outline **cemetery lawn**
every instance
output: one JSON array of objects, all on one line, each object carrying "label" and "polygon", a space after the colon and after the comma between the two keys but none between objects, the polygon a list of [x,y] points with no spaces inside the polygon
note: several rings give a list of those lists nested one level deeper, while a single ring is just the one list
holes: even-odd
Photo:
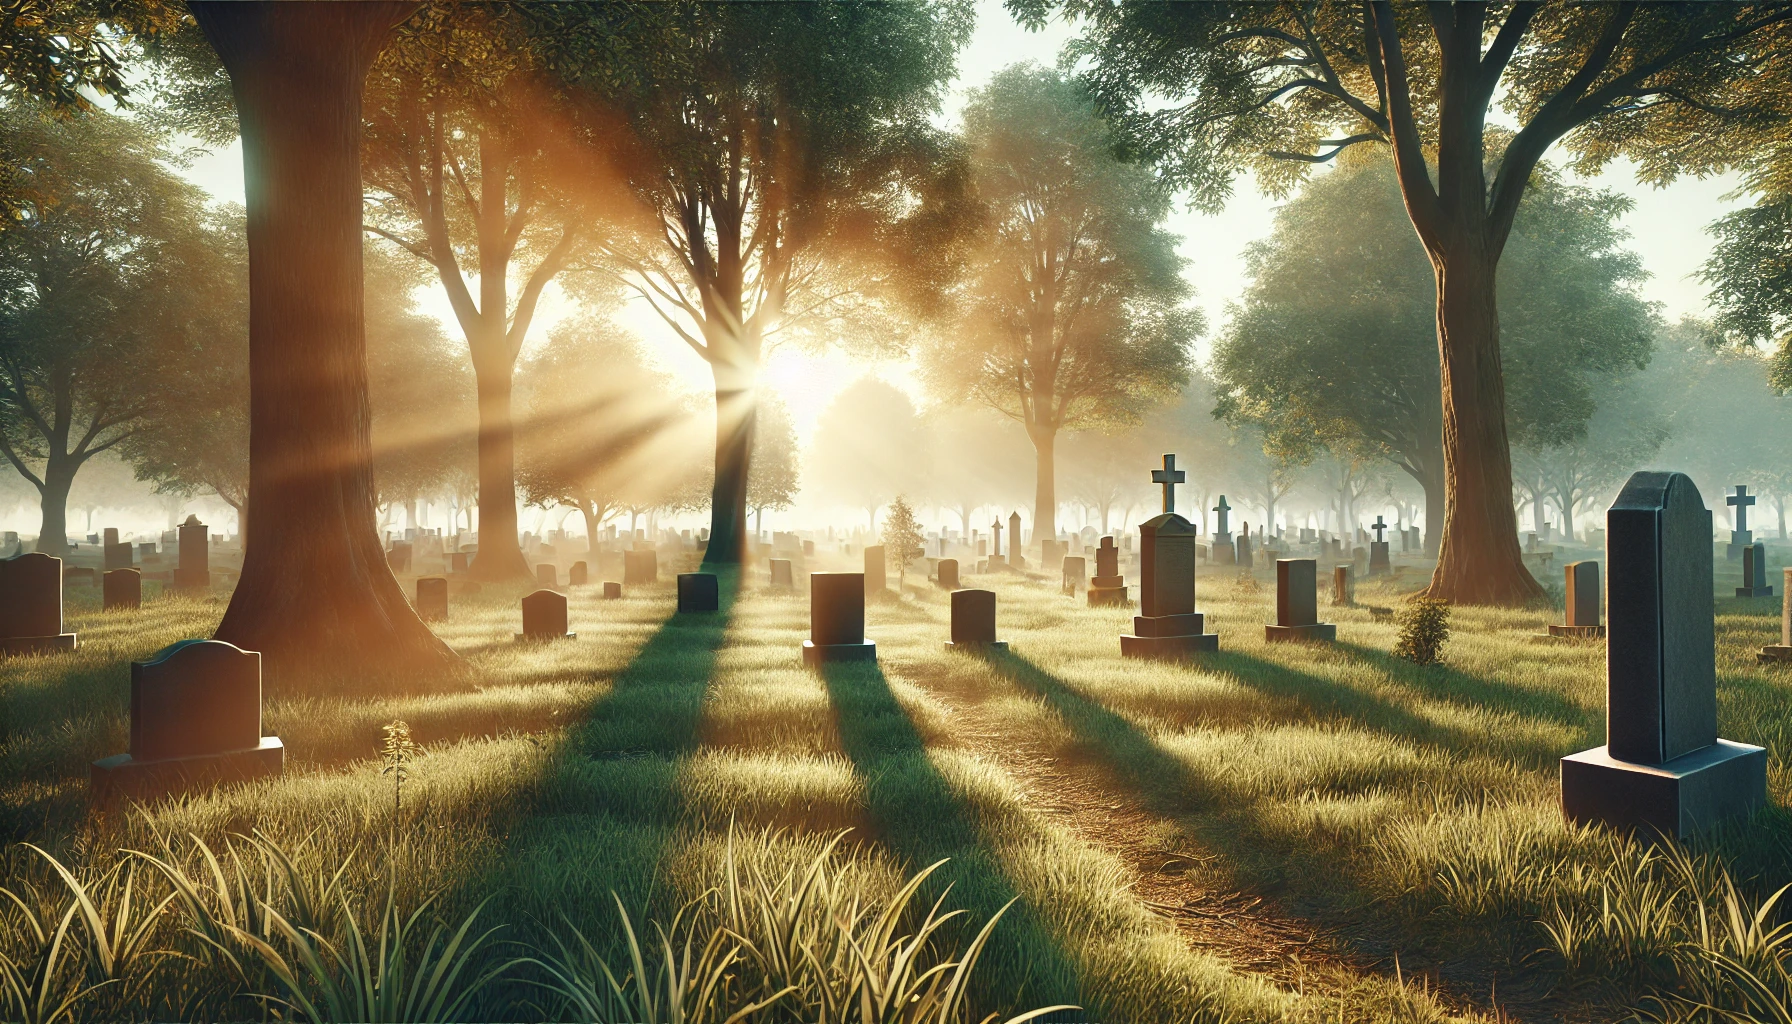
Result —
[{"label": "cemetery lawn", "polygon": [[[84,587],[71,587],[67,621],[81,646],[72,656],[0,660],[0,871],[9,886],[46,877],[30,842],[73,864],[105,867],[118,850],[257,832],[322,865],[352,858],[351,890],[383,890],[389,869],[402,907],[439,892],[442,915],[456,921],[489,896],[479,921],[522,943],[574,925],[611,953],[620,950],[613,891],[637,921],[662,920],[714,883],[731,841],[741,863],[778,868],[803,863],[841,829],[865,894],[888,894],[911,871],[950,857],[924,891],[971,912],[973,927],[1015,898],[978,970],[977,1006],[1008,1013],[1068,1001],[1102,1021],[1619,1020],[1665,980],[1654,954],[1601,952],[1584,934],[1570,965],[1543,922],[1592,921],[1642,856],[1636,846],[1564,824],[1557,808],[1557,758],[1603,742],[1603,643],[1536,638],[1561,613],[1457,609],[1443,665],[1421,669],[1392,658],[1396,627],[1371,613],[1423,582],[1414,568],[1397,579],[1359,582],[1356,608],[1320,608],[1340,628],[1336,646],[1267,645],[1261,624],[1273,620],[1274,578],[1202,574],[1198,601],[1222,649],[1188,666],[1121,660],[1118,641],[1134,609],[1091,609],[1042,578],[966,575],[965,585],[995,589],[1005,654],[948,652],[949,597],[910,574],[906,593],[866,609],[879,663],[803,670],[798,653],[808,627],[807,595],[772,592],[752,573],[717,615],[674,616],[671,580],[604,602],[596,585],[571,591],[570,641],[516,644],[518,590],[455,596],[440,634],[466,658],[466,671],[433,677],[267,681],[263,729],[286,742],[285,778],[143,810],[96,814],[86,800],[87,763],[127,747],[129,664],[180,638],[209,635],[224,607],[220,599],[149,599],[140,613],[102,613]],[[1695,866],[1723,864],[1754,902],[1791,879],[1792,672],[1755,665],[1753,650],[1777,636],[1779,599],[1718,599],[1719,733],[1768,747],[1770,804],[1755,823],[1698,840]],[[392,779],[379,773],[381,726],[397,718],[423,747],[394,820]],[[147,1002],[167,1014],[206,984],[192,966],[170,961]],[[488,992],[487,1013],[527,1014],[540,991],[506,982]]]}]

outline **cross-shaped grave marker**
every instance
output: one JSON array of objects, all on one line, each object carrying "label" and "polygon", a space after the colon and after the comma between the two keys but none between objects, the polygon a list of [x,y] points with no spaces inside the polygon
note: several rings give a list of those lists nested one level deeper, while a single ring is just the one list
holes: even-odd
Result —
[{"label": "cross-shaped grave marker", "polygon": [[1736,493],[1726,498],[1726,503],[1735,507],[1735,528],[1738,532],[1747,530],[1746,518],[1747,514],[1747,507],[1756,503],[1756,496],[1748,495],[1746,485],[1736,485]]},{"label": "cross-shaped grave marker", "polygon": [[993,540],[992,557],[998,558],[1001,557],[1001,535],[1003,527],[1002,520],[998,517],[992,524],[992,534]]},{"label": "cross-shaped grave marker", "polygon": [[1186,481],[1186,472],[1175,468],[1175,454],[1164,454],[1163,459],[1163,469],[1153,470],[1151,474],[1152,482],[1161,485],[1163,489],[1163,512],[1167,514],[1174,513],[1174,491],[1175,485]]},{"label": "cross-shaped grave marker", "polygon": [[1376,542],[1384,541],[1383,532],[1389,527],[1385,524],[1383,516],[1378,515],[1376,522],[1370,527],[1376,532]]},{"label": "cross-shaped grave marker", "polygon": [[1212,509],[1218,514],[1216,534],[1222,537],[1229,535],[1229,526],[1228,515],[1231,508],[1227,503],[1223,493],[1219,498],[1218,504]]}]

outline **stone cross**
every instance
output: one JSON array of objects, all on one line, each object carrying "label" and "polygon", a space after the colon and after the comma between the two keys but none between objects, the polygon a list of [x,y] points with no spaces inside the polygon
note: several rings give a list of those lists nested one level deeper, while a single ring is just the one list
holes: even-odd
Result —
[{"label": "stone cross", "polygon": [[1002,520],[998,517],[991,525],[992,527],[993,549],[990,556],[996,558],[1001,558],[1001,535],[1003,527]]},{"label": "stone cross", "polygon": [[1228,515],[1231,507],[1227,504],[1225,496],[1221,494],[1218,503],[1213,510],[1218,514],[1217,521],[1216,536],[1224,537],[1229,534],[1229,524]]},{"label": "stone cross", "polygon": [[1164,454],[1163,459],[1163,468],[1151,471],[1152,482],[1163,486],[1163,513],[1175,513],[1174,492],[1175,485],[1186,481],[1186,472],[1175,468],[1175,454]]},{"label": "stone cross", "polygon": [[1756,503],[1756,496],[1748,495],[1746,485],[1736,485],[1736,493],[1726,498],[1726,504],[1735,507],[1735,528],[1738,532],[1747,530],[1747,507]]},{"label": "stone cross", "polygon": [[1376,532],[1376,541],[1381,542],[1384,540],[1383,533],[1389,527],[1385,524],[1383,516],[1378,515],[1377,519],[1370,528]]}]

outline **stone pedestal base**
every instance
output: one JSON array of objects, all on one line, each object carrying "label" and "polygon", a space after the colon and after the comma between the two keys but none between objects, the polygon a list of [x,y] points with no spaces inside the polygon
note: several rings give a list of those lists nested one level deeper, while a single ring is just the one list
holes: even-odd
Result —
[{"label": "stone pedestal base", "polygon": [[947,650],[960,650],[972,652],[991,650],[1005,651],[1008,647],[1008,641],[995,640],[978,642],[966,641],[961,642],[947,641],[943,643]]},{"label": "stone pedestal base", "polygon": [[24,654],[45,653],[67,650],[77,649],[77,633],[65,633],[63,634],[38,637],[18,637],[0,638],[0,654]]},{"label": "stone pedestal base", "polygon": [[1219,644],[1219,635],[1202,633],[1176,636],[1150,636],[1120,635],[1122,657],[1158,659],[1178,659],[1187,658],[1199,653],[1217,651]]},{"label": "stone pedestal base", "polygon": [[278,737],[267,736],[255,748],[187,758],[145,761],[134,760],[129,753],[116,755],[93,762],[90,767],[90,786],[97,802],[105,803],[123,797],[145,801],[165,795],[227,783],[279,775],[283,772],[284,750],[282,742]]},{"label": "stone pedestal base", "polygon": [[1547,627],[1547,635],[1552,637],[1575,638],[1602,638],[1606,635],[1604,625],[1590,626],[1572,626],[1552,624]]},{"label": "stone pedestal base", "polygon": [[1086,592],[1088,605],[1092,607],[1111,606],[1125,606],[1130,604],[1127,587],[1099,587],[1091,585]]},{"label": "stone pedestal base", "polygon": [[1746,815],[1766,803],[1766,753],[1762,747],[1722,740],[1657,766],[1613,759],[1604,746],[1563,757],[1560,762],[1563,814],[1576,823],[1598,822],[1626,830],[1654,831],[1678,839],[1725,818]]},{"label": "stone pedestal base", "polygon": [[548,633],[537,634],[517,633],[513,636],[517,642],[545,642],[563,639],[576,639],[577,632],[567,632],[562,634]]},{"label": "stone pedestal base", "polygon": [[1770,586],[1753,588],[1743,587],[1739,587],[1735,589],[1735,596],[1740,597],[1769,597],[1773,596],[1773,588]]},{"label": "stone pedestal base", "polygon": [[1765,664],[1792,662],[1792,646],[1778,645],[1766,645],[1758,653],[1758,662]]},{"label": "stone pedestal base", "polygon": [[804,640],[802,646],[802,655],[805,666],[814,667],[830,662],[876,661],[876,647],[874,642],[868,640],[853,644],[816,645],[810,640]]},{"label": "stone pedestal base", "polygon": [[1287,626],[1272,624],[1265,624],[1265,640],[1273,642],[1320,641],[1336,641],[1336,625],[1331,623],[1316,623],[1307,625]]}]

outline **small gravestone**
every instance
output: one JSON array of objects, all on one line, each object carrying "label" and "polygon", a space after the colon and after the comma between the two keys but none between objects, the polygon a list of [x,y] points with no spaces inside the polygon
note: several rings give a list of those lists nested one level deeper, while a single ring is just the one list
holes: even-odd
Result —
[{"label": "small gravestone", "polygon": [[960,585],[960,567],[957,559],[946,558],[939,561],[936,568],[937,578],[937,584],[941,589],[956,590]]},{"label": "small gravestone", "polygon": [[881,595],[886,589],[885,560],[885,548],[881,545],[864,547],[863,554],[864,569],[863,576],[866,596]]},{"label": "small gravestone", "polygon": [[1766,553],[1764,543],[1754,543],[1743,549],[1743,586],[1736,589],[1736,597],[1772,597],[1773,587],[1767,584]]},{"label": "small gravestone", "polygon": [[769,562],[770,585],[775,589],[794,589],[794,578],[792,562],[788,559],[773,558]]},{"label": "small gravestone", "polygon": [[622,583],[626,585],[647,584],[657,582],[657,554],[653,549],[646,550],[632,550],[624,552],[624,571]]},{"label": "small gravestone", "polygon": [[1078,591],[1086,587],[1086,559],[1082,556],[1066,556],[1062,563],[1062,592],[1067,596],[1075,597]]},{"label": "small gravestone", "polygon": [[1245,569],[1251,569],[1254,565],[1254,550],[1250,534],[1249,523],[1244,523],[1239,535],[1234,542],[1234,564]]},{"label": "small gravestone", "polygon": [[810,574],[811,612],[811,637],[803,642],[802,652],[805,665],[813,666],[836,661],[876,661],[876,644],[864,638],[864,618],[866,585],[862,574],[829,572]]},{"label": "small gravestone", "polygon": [[1316,559],[1283,559],[1276,562],[1277,586],[1276,604],[1277,623],[1265,625],[1265,640],[1274,641],[1316,640],[1331,641],[1336,639],[1336,624],[1318,622],[1317,615]]},{"label": "small gravestone", "polygon": [[1367,567],[1368,557],[1367,549],[1362,546],[1353,547],[1352,554],[1352,563],[1358,575],[1365,575]]},{"label": "small gravestone", "polygon": [[1758,660],[1762,663],[1785,662],[1792,661],[1792,567],[1782,569],[1782,614],[1780,642],[1776,645],[1768,645],[1763,647],[1758,656]]},{"label": "small gravestone", "polygon": [[108,528],[104,530],[103,553],[103,570],[109,570],[131,568],[134,564],[134,550],[128,542],[120,542],[118,530],[114,528]]},{"label": "small gravestone", "polygon": [[135,610],[141,608],[141,571],[135,568],[120,568],[105,572],[102,578],[103,610]]},{"label": "small gravestone", "polygon": [[454,573],[464,573],[468,571],[469,565],[469,553],[464,551],[457,551],[449,553],[449,572]]},{"label": "small gravestone", "polygon": [[1007,642],[996,640],[996,596],[993,591],[971,589],[955,591],[951,596],[951,640],[945,645],[949,648],[1007,649]]},{"label": "small gravestone", "polygon": [[62,559],[33,551],[0,562],[0,654],[21,654],[76,649],[77,634],[62,632]]},{"label": "small gravestone", "polygon": [[577,561],[569,568],[568,581],[568,586],[582,586],[587,585],[589,573],[588,564],[584,561]]},{"label": "small gravestone", "polygon": [[279,738],[261,734],[261,654],[215,640],[185,640],[163,649],[147,661],[131,665],[129,752],[92,762],[89,785],[100,802],[124,795],[143,801],[172,791],[281,774],[285,750]]},{"label": "small gravestone", "polygon": [[544,562],[536,565],[537,585],[542,588],[553,589],[558,587],[558,581],[557,566],[551,563]]},{"label": "small gravestone", "polygon": [[622,584],[614,581],[607,581],[603,583],[603,598],[609,600],[620,599],[622,596]]},{"label": "small gravestone", "polygon": [[1230,531],[1229,516],[1231,509],[1222,493],[1218,500],[1218,504],[1212,509],[1217,515],[1215,530],[1211,537],[1209,559],[1211,563],[1222,566],[1236,564],[1237,560],[1236,548]]},{"label": "small gravestone", "polygon": [[448,611],[449,597],[447,579],[442,577],[421,577],[416,582],[416,607],[420,618],[426,621],[445,621],[449,618]]},{"label": "small gravestone", "polygon": [[209,556],[209,528],[197,519],[196,515],[190,514],[178,529],[179,560],[174,576],[174,586],[183,589],[208,589],[210,585]]},{"label": "small gravestone", "polygon": [[1086,596],[1089,607],[1123,605],[1129,604],[1125,580],[1119,569],[1119,552],[1112,536],[1103,536],[1096,551],[1096,573],[1090,580]]},{"label": "small gravestone", "polygon": [[1392,570],[1389,554],[1389,544],[1383,538],[1384,531],[1388,529],[1383,516],[1378,515],[1376,521],[1371,527],[1376,536],[1369,546],[1368,576],[1387,574]]},{"label": "small gravestone", "polygon": [[703,613],[719,611],[719,578],[711,573],[681,573],[676,576],[677,592],[677,612],[682,613]]},{"label": "small gravestone", "polygon": [[1763,748],[1720,739],[1716,732],[1715,644],[1711,516],[1691,479],[1681,473],[1651,472],[1633,473],[1607,514],[1608,630],[1607,657],[1607,744],[1561,759],[1562,808],[1570,821],[1597,822],[1677,839],[1722,819],[1749,814],[1766,801],[1766,753]]},{"label": "small gravestone", "polygon": [[1140,615],[1134,616],[1134,633],[1120,636],[1123,657],[1178,658],[1218,649],[1218,635],[1204,632],[1204,614],[1195,611],[1195,527],[1174,511],[1174,486],[1185,478],[1185,472],[1176,469],[1174,455],[1164,455],[1163,469],[1152,472],[1152,480],[1163,487],[1163,513],[1140,525],[1141,552]]},{"label": "small gravestone", "polygon": [[414,548],[411,542],[394,542],[387,554],[388,565],[394,573],[409,573],[411,569]]},{"label": "small gravestone", "polygon": [[1333,606],[1354,606],[1354,570],[1352,566],[1347,564],[1336,565],[1334,572],[1334,590],[1332,602]]},{"label": "small gravestone", "polygon": [[1012,512],[1009,518],[1009,553],[1008,564],[1017,569],[1026,567],[1026,561],[1022,554],[1023,538],[1021,527],[1021,520],[1018,512]]},{"label": "small gravestone", "polygon": [[1565,564],[1565,624],[1548,626],[1549,635],[1559,637],[1595,638],[1605,636],[1605,628],[1600,622],[1600,574],[1598,561],[1586,560]]},{"label": "small gravestone", "polygon": [[1726,497],[1726,504],[1735,507],[1735,522],[1726,551],[1726,560],[1735,560],[1743,555],[1752,544],[1752,531],[1748,530],[1747,517],[1748,507],[1756,503],[1756,497],[1747,493],[1747,487],[1743,485],[1736,485],[1735,494]]},{"label": "small gravestone", "polygon": [[568,629],[567,600],[565,596],[552,590],[538,590],[521,599],[522,631],[515,636],[518,641],[533,641],[576,637]]}]

